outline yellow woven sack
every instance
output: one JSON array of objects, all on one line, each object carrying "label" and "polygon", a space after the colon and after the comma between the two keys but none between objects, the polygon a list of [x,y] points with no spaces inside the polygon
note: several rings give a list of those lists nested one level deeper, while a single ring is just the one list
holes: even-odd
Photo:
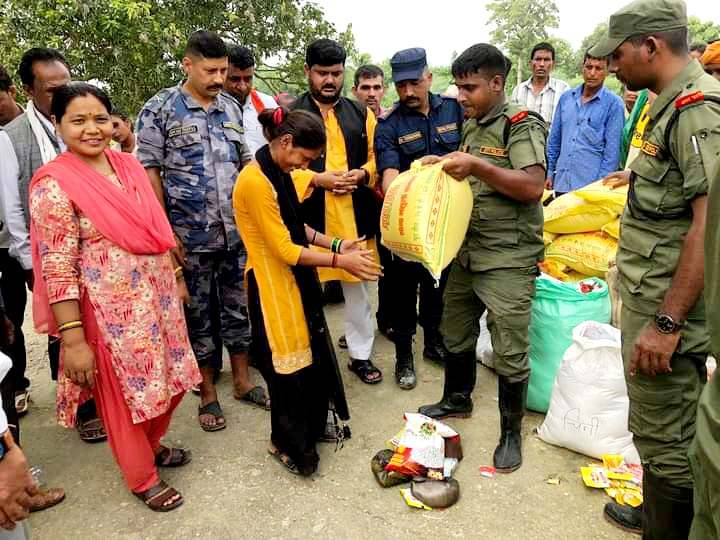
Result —
[{"label": "yellow woven sack", "polygon": [[385,196],[380,221],[383,245],[403,259],[422,263],[430,272],[435,279],[440,279],[441,272],[454,258],[462,245],[470,220],[473,203],[473,196],[468,180],[458,181],[443,171],[441,163],[429,166],[422,166],[416,161],[409,171],[402,173],[394,180]]},{"label": "yellow woven sack", "polygon": [[601,230],[608,235],[616,239],[619,239],[620,233],[620,218],[617,219],[603,226]]},{"label": "yellow woven sack", "polygon": [[543,241],[545,246],[547,246],[553,242],[557,237],[558,235],[554,233],[546,232],[548,231],[543,231]]},{"label": "yellow woven sack", "polygon": [[616,240],[600,232],[593,233],[573,234],[558,237],[551,245],[546,248],[546,261],[554,261],[566,265],[577,272],[588,276],[605,277],[608,271],[610,263],[615,260],[618,245]]},{"label": "yellow woven sack", "polygon": [[579,197],[588,202],[600,205],[618,214],[621,214],[627,201],[628,191],[628,185],[613,189],[603,184],[601,180],[588,185],[574,193]]},{"label": "yellow woven sack", "polygon": [[545,230],[552,233],[567,234],[586,232],[599,231],[603,226],[617,217],[618,212],[601,205],[589,202],[579,197],[573,192],[560,196],[544,208]]}]

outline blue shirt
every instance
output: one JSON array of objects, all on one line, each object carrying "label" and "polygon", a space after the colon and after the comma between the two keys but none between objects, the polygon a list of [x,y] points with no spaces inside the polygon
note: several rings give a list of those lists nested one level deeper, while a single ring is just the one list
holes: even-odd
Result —
[{"label": "blue shirt", "polygon": [[430,110],[427,116],[400,103],[396,103],[392,109],[379,118],[375,134],[374,146],[378,175],[386,169],[396,169],[402,172],[408,170],[413,161],[427,155],[443,155],[458,150],[461,138],[464,115],[463,110],[456,99],[430,94]]},{"label": "blue shirt", "polygon": [[587,103],[582,103],[583,84],[564,93],[561,97],[556,110],[547,144],[548,162],[548,178],[553,179],[553,187],[556,191],[564,193],[578,189],[611,173],[618,170],[624,120],[624,107],[621,98],[603,86]]},{"label": "blue shirt", "polygon": [[137,157],[144,167],[161,169],[168,215],[174,231],[189,252],[210,252],[236,248],[240,243],[240,237],[236,226],[232,204],[232,193],[235,181],[243,164],[252,159],[243,135],[241,109],[234,99],[220,93],[206,111],[180,84],[161,91],[147,102],[140,113],[136,130],[138,143]]}]

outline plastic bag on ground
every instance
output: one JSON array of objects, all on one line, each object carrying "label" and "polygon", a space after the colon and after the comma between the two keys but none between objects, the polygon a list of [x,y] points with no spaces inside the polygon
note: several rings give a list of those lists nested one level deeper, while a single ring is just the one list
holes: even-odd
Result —
[{"label": "plastic bag on ground", "polygon": [[[606,324],[610,322],[611,305],[607,284],[596,277],[577,283],[565,283],[544,274],[536,280],[536,294],[533,301],[531,323],[529,328],[531,373],[529,383],[527,403],[528,408],[543,413],[547,411],[556,374],[566,351],[573,341],[573,331],[576,326],[585,321],[594,321]],[[593,288],[589,292],[580,292],[589,286]]]},{"label": "plastic bag on ground", "polygon": [[494,354],[489,330],[487,326],[487,310],[481,318],[479,322],[480,328],[480,333],[476,345],[476,361],[491,369],[494,369]]},{"label": "plastic bag on ground", "polygon": [[573,330],[573,342],[566,351],[556,377],[546,418],[538,430],[539,437],[545,442],[569,449],[600,460],[604,454],[621,454],[627,463],[639,463],[639,457],[628,428],[628,411],[629,405],[621,353],[620,331],[610,325],[589,321],[580,324]]},{"label": "plastic bag on ground", "polygon": [[442,162],[429,166],[422,166],[417,161],[412,164],[411,169],[401,174],[394,180],[385,197],[380,220],[383,245],[404,260],[419,262],[428,269],[433,277],[439,280],[441,272],[454,258],[462,245],[470,220],[473,203],[472,191],[467,180],[457,181],[442,170]]}]

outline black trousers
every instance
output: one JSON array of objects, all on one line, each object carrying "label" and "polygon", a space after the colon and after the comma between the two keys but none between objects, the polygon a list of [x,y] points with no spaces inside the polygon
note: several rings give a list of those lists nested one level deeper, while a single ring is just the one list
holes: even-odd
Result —
[{"label": "black trousers", "polygon": [[[392,290],[392,285],[389,281],[388,277],[384,275],[379,278],[378,283],[378,309],[376,313],[376,318],[378,327],[384,330],[392,326],[391,321],[392,314],[391,307],[393,301]],[[381,237],[378,235],[376,244],[380,263],[387,271],[392,263],[392,254],[386,247],[381,244]]]},{"label": "black trousers", "polygon": [[[415,334],[418,322],[427,334],[438,332],[443,310],[443,293],[448,274],[448,268],[444,271],[439,282],[436,282],[427,269],[419,263],[406,261],[394,255],[389,264],[385,264],[385,272],[388,283],[388,303],[391,316],[391,325],[393,329],[396,343],[409,342]],[[419,310],[418,307],[418,288],[419,290]]]},{"label": "black trousers", "polygon": [[27,360],[24,334],[22,328],[27,301],[27,292],[25,278],[25,273],[18,261],[9,255],[8,249],[0,249],[0,289],[4,302],[6,314],[15,327],[14,343],[5,348],[6,354],[11,358],[13,365],[5,380],[14,392],[22,391],[29,387],[30,382],[25,376]]}]

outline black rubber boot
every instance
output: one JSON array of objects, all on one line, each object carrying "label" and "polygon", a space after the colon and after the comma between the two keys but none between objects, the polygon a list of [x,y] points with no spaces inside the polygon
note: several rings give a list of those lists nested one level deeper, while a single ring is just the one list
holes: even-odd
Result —
[{"label": "black rubber boot", "polygon": [[615,502],[608,502],[604,508],[604,515],[607,521],[624,531],[636,534],[642,534],[642,529],[643,511],[642,506],[636,508],[626,505],[621,505]]},{"label": "black rubber boot", "polygon": [[395,378],[397,384],[401,389],[408,390],[415,388],[417,380],[414,368],[414,360],[412,350],[412,340],[408,341],[404,340],[400,343],[396,342],[395,346],[396,352]]},{"label": "black rubber boot", "polygon": [[684,540],[688,538],[694,514],[693,497],[693,490],[689,488],[684,488],[671,485],[664,479],[652,473],[649,466],[645,465],[643,479],[643,540]]},{"label": "black rubber boot", "polygon": [[424,345],[423,356],[427,359],[439,363],[443,363],[446,361],[448,353],[444,345],[442,337],[437,329],[431,330],[429,329],[424,332]]},{"label": "black rubber boot", "polygon": [[458,417],[465,418],[471,416],[473,408],[473,404],[471,396],[476,380],[476,368],[475,355],[474,351],[460,354],[449,353],[445,365],[445,378],[443,396],[440,402],[434,404],[421,406],[418,412],[432,418],[439,419],[451,417]]},{"label": "black rubber boot", "polygon": [[493,459],[496,470],[501,473],[509,473],[518,469],[522,463],[522,440],[521,429],[522,419],[525,413],[525,408],[528,384],[528,380],[510,384],[508,377],[498,376],[498,393],[501,422],[501,436],[500,441],[494,453]]}]

